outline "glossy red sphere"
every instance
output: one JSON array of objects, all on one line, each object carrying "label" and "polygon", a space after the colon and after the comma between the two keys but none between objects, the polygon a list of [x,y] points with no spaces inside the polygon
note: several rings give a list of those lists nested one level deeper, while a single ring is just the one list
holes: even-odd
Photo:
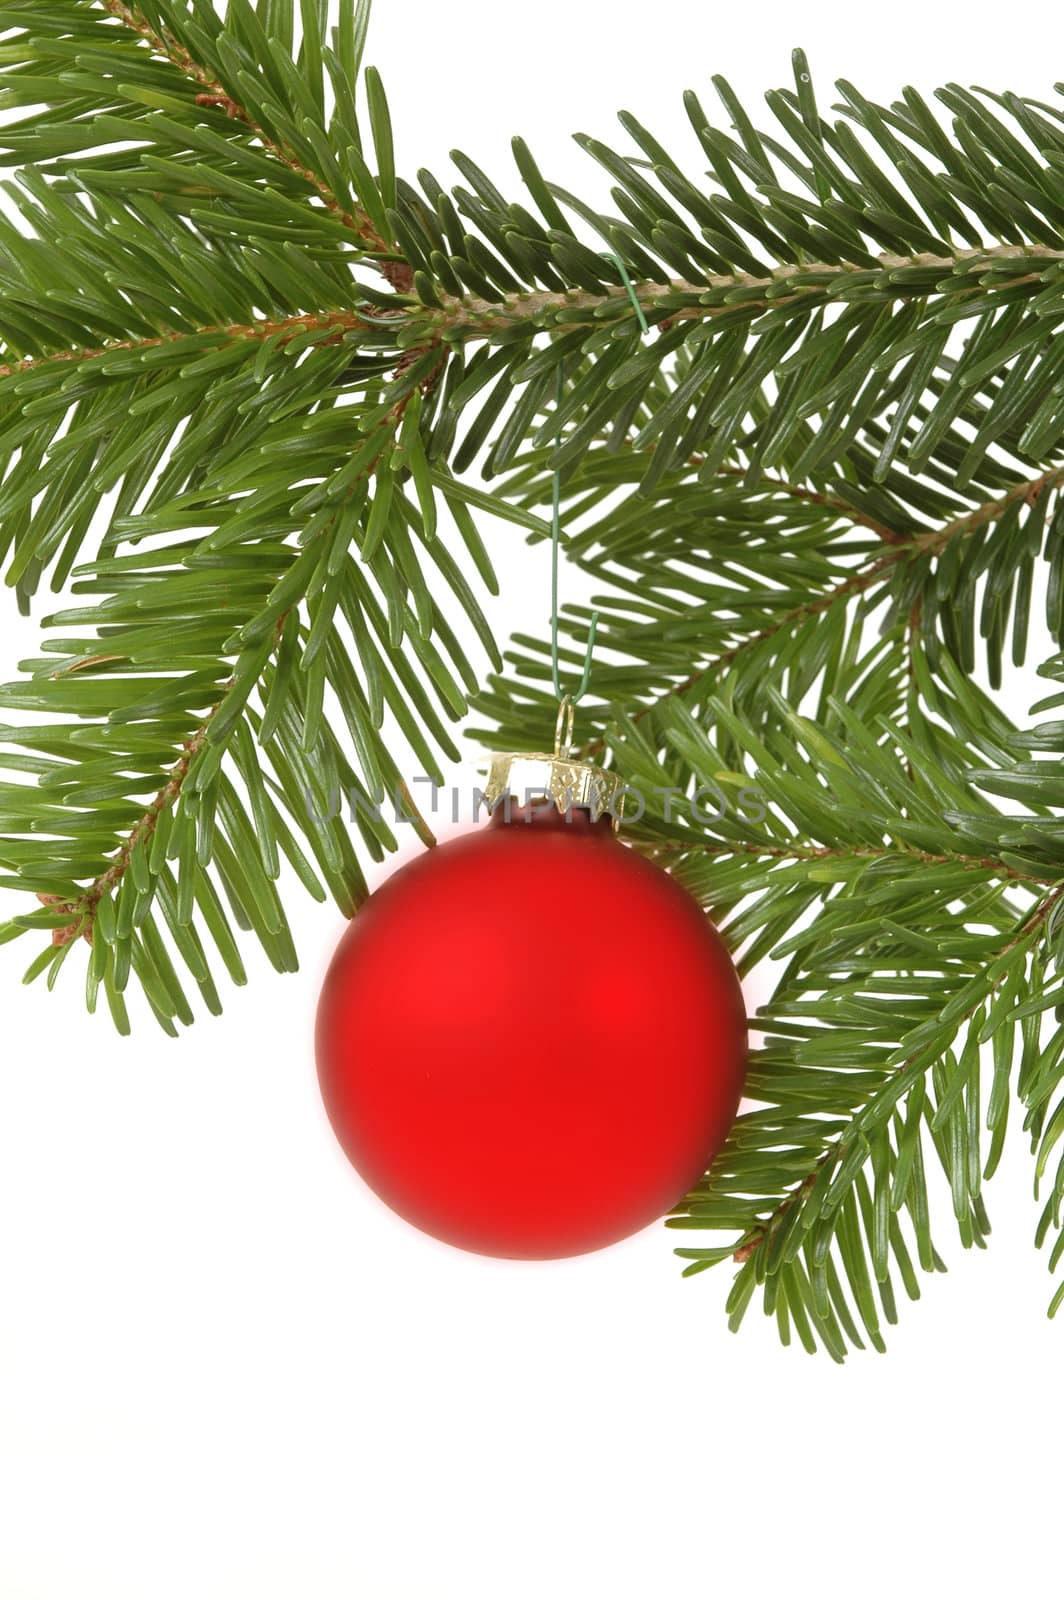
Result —
[{"label": "glossy red sphere", "polygon": [[418,1228],[464,1249],[502,1257],[549,1258],[582,1253],[617,1241],[666,1214],[699,1178],[729,1132],[740,1099],[746,1060],[746,1021],[739,982],[723,941],[695,902],[673,879],[578,810],[567,820],[549,808],[501,821],[426,853],[388,879],[349,925],[326,976],[317,1021],[317,1061],[325,1105],[341,1145],[363,1178],[390,1207]]}]

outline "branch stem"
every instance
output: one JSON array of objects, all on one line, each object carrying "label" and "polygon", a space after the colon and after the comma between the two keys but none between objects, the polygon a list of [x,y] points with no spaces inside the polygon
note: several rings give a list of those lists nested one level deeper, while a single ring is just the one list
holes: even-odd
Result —
[{"label": "branch stem", "polygon": [[[785,1195],[765,1220],[743,1238],[733,1254],[733,1259],[740,1264],[748,1260],[772,1233],[786,1213],[810,1192],[820,1171],[828,1162],[837,1160],[845,1154],[852,1135],[844,1134],[827,1146],[810,1172]],[[1000,951],[998,960],[1020,945],[1042,927],[1064,895],[1064,884],[1059,884],[1040,900],[1028,914],[1016,932]],[[988,996],[981,993],[969,1010],[957,1020],[957,1032],[973,1018]],[[1005,980],[1008,972],[1003,970],[988,993],[995,994]],[[901,1063],[893,1072],[904,1071],[919,1058],[915,1056]]]},{"label": "branch stem", "polygon": [[[914,556],[940,554],[954,539],[966,537],[988,523],[995,521],[1020,499],[1031,505],[1040,495],[1064,484],[1064,465],[1014,485],[1005,495],[981,505],[937,529],[924,532],[892,544],[888,551],[832,588],[786,613],[769,626],[749,636],[714,658],[689,676],[634,712],[631,721],[642,721],[672,696],[685,696],[711,674],[731,664],[742,652],[774,636],[782,629],[828,610],[838,602],[870,589],[890,575],[897,561]],[[584,747],[584,753],[591,754],[603,748],[600,742]]]},{"label": "branch stem", "polygon": [[181,793],[195,759],[206,739],[214,707],[184,745],[181,756],[167,775],[167,779],[103,872],[75,899],[65,903],[50,896],[39,897],[62,913],[70,913],[70,923],[53,931],[52,944],[58,947],[69,943],[80,934],[91,944],[97,905],[102,897],[110,892],[124,877],[136,848],[150,841],[155,832],[162,813],[175,804]]},{"label": "branch stem", "polygon": [[[633,284],[632,293],[645,314],[662,315],[669,321],[696,320],[790,304],[803,297],[835,296],[888,274],[890,298],[901,299],[945,293],[941,279],[998,268],[1013,261],[1021,269],[1029,263],[1037,270],[1002,274],[1001,287],[1040,281],[1046,268],[1064,262],[1064,251],[1038,245],[982,245],[945,255],[915,254],[907,257],[883,252],[873,264],[812,262],[783,264],[765,276],[746,273],[708,274],[698,282],[684,279]],[[605,309],[614,308],[620,316],[631,312],[631,297],[626,287],[609,288],[603,294],[585,290],[520,292],[495,302],[481,297],[441,296],[443,310],[435,314],[437,325],[451,336],[484,338],[525,321],[542,324],[556,311],[565,311],[565,328],[601,326]],[[908,269],[921,274],[920,282],[910,290],[895,277]],[[985,286],[965,284],[957,293],[985,294]],[[924,274],[938,274],[939,282],[929,285]],[[779,292],[790,283],[794,285],[790,295]]]},{"label": "branch stem", "polygon": [[956,853],[936,854],[913,849],[903,844],[879,847],[804,846],[797,844],[775,845],[768,842],[736,841],[709,842],[699,841],[671,841],[659,843],[654,840],[645,840],[640,842],[647,853],[677,855],[696,853],[717,856],[747,855],[785,861],[808,861],[906,859],[925,865],[951,865],[986,871],[1003,879],[1040,885],[1060,885],[1060,876],[1046,877],[1009,866],[993,858]]},{"label": "branch stem", "polygon": [[[309,168],[287,145],[268,134],[219,80],[212,76],[168,30],[156,30],[137,8],[123,0],[104,0],[105,9],[146,42],[153,52],[168,61],[200,88],[196,103],[223,110],[228,116],[243,123],[268,152],[316,191],[327,209],[356,234],[366,251],[374,255],[396,256],[395,245],[381,238],[367,214],[363,210],[349,211],[321,175]],[[383,276],[401,293],[409,292],[413,276],[410,267],[402,260],[382,260],[377,264]]]},{"label": "branch stem", "polygon": [[370,325],[353,312],[338,311],[302,314],[280,319],[265,319],[251,323],[200,327],[186,332],[176,332],[140,339],[110,341],[99,346],[74,348],[26,358],[0,366],[0,381],[21,373],[36,371],[54,362],[71,363],[96,360],[124,352],[137,353],[168,345],[177,345],[194,339],[217,338],[219,343],[242,340],[262,341],[278,335],[282,344],[308,333],[321,332],[321,344],[335,343],[348,333],[367,329]]}]

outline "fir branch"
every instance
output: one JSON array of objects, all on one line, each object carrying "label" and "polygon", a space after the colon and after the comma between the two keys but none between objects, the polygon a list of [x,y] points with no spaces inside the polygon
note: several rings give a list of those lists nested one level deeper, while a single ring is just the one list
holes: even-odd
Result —
[{"label": "fir branch", "polygon": [[[569,554],[595,579],[601,623],[585,735],[644,794],[760,786],[765,818],[648,819],[639,846],[670,866],[724,929],[744,970],[774,954],[782,965],[750,1076],[751,1111],[674,1224],[740,1238],[732,1325],[759,1289],[782,1334],[839,1358],[896,1317],[895,1281],[916,1297],[915,1265],[935,1271],[924,1149],[947,1173],[960,1243],[981,1244],[988,1227],[980,1186],[999,1158],[1011,1093],[1023,1104],[1041,1175],[1063,1122],[1064,1031],[1057,1027],[1064,791],[1058,723],[1021,735],[973,680],[981,658],[996,692],[1008,661],[1023,661],[1040,576],[1048,632],[1064,640],[1064,211],[1064,115],[1044,101],[946,87],[947,124],[912,90],[880,107],[843,81],[835,120],[819,112],[804,56],[759,130],[721,79],[722,126],[688,94],[694,158],[678,161],[628,112],[620,119],[634,156],[576,136],[610,177],[611,214],[550,183],[518,139],[519,201],[458,151],[459,185],[399,174],[383,86],[371,67],[355,103],[369,7],[342,0],[330,50],[320,4],[295,9],[264,0],[218,10],[181,0],[8,0],[3,57],[11,120],[0,137],[18,223],[0,230],[0,555],[23,608],[46,578],[76,594],[0,702],[37,720],[0,727],[3,885],[43,902],[0,928],[0,939],[48,934],[27,976],[54,976],[86,933],[88,1003],[101,991],[123,1031],[132,980],[167,1033],[193,1020],[184,981],[219,1010],[214,963],[244,982],[235,929],[252,932],[278,972],[296,968],[281,871],[352,915],[367,891],[361,861],[395,845],[372,804],[348,827],[329,797],[405,792],[385,728],[397,725],[426,774],[459,752],[449,730],[477,696],[513,748],[538,748],[555,720],[548,641],[518,636],[503,667],[463,561],[493,590],[491,563],[471,514],[484,509],[545,540],[557,473]],[[562,668],[582,657],[589,610],[568,610]],[[1039,1240],[1058,1224],[1064,1162],[1039,1223]],[[727,1258],[731,1246],[680,1251],[694,1272]],[[460,618],[497,676],[465,654]],[[479,458],[488,489],[463,479]]]},{"label": "fir branch", "polygon": [[[1064,467],[1057,467],[1013,486],[1005,495],[986,502],[938,529],[906,538],[892,540],[888,551],[846,577],[831,588],[784,613],[770,625],[748,635],[654,699],[632,710],[631,721],[636,724],[653,715],[664,702],[674,697],[685,698],[744,654],[796,625],[816,617],[853,598],[863,594],[890,578],[899,562],[920,555],[939,555],[954,541],[963,540],[999,518],[1016,504],[1034,505],[1040,496],[1064,484]],[[606,747],[601,740],[583,745],[581,753],[592,758]],[[791,486],[779,485],[786,494]]]},{"label": "fir branch", "polygon": [[[395,246],[381,238],[364,210],[356,213],[346,210],[324,178],[309,167],[281,141],[271,138],[233,94],[216,78],[192,58],[188,50],[166,29],[156,30],[136,7],[119,0],[103,0],[103,8],[148,44],[149,48],[195,82],[201,91],[195,98],[198,105],[221,109],[227,116],[244,124],[264,148],[297,176],[317,191],[327,210],[352,230],[368,253],[385,257],[397,256]],[[398,293],[407,294],[412,284],[411,268],[400,259],[382,259],[378,265],[382,274]]]},{"label": "fir branch", "polygon": [[911,548],[937,556],[956,539],[963,539],[1002,518],[1006,512],[1017,505],[1034,506],[1042,495],[1059,487],[1064,481],[1064,466],[1052,468],[1036,476],[1013,485],[1004,495],[982,504],[969,513],[954,519],[941,528],[915,537],[909,542]]},{"label": "fir branch", "polygon": [[194,61],[188,51],[167,30],[156,30],[137,9],[121,0],[102,0],[103,8],[146,42],[154,52],[174,65],[183,73],[193,79],[204,92],[201,104],[221,104],[227,113],[254,127],[250,116],[205,69]]},{"label": "fir branch", "polygon": [[[887,544],[897,545],[906,543],[905,535],[874,516],[864,512],[839,496],[804,485],[792,483],[771,473],[764,473],[753,487],[767,489],[773,493],[784,495],[809,504],[826,508],[838,513],[854,527],[864,527],[875,533]],[[725,479],[730,478],[746,482],[749,476],[747,470],[737,466],[720,465],[715,468],[715,476]],[[694,469],[704,464],[705,456],[693,455],[686,464]]]},{"label": "fir branch", "polygon": [[[839,1165],[861,1136],[859,1124],[854,1130],[829,1144],[810,1171],[783,1197],[771,1213],[742,1239],[735,1249],[733,1259],[737,1264],[744,1265],[770,1240],[786,1216],[810,1198],[822,1173]],[[991,996],[1001,988],[1009,975],[1005,960],[1013,951],[1028,944],[1031,938],[1041,930],[1064,895],[1064,884],[1059,884],[1041,898],[1002,948],[995,963],[1001,970],[990,992]],[[986,992],[981,990],[973,1004],[956,1019],[954,1032],[959,1033],[972,1019],[986,1002]],[[914,1066],[929,1070],[931,1063],[922,1051],[897,1064],[894,1070],[899,1076],[911,1072]]]},{"label": "fir branch", "polygon": [[682,698],[703,684],[708,677],[731,665],[746,651],[773,638],[789,627],[820,615],[842,602],[862,594],[876,585],[891,572],[896,561],[913,552],[914,544],[907,541],[905,545],[898,545],[889,553],[868,564],[827,591],[785,613],[773,624],[743,638],[740,643],[718,656],[684,680],[667,691],[667,695],[638,708],[632,715],[632,721],[638,722],[651,715],[659,708],[663,698],[675,696]]},{"label": "fir branch", "polygon": [[[918,253],[908,256],[882,253],[871,264],[816,262],[784,263],[765,276],[746,273],[708,274],[698,280],[636,281],[632,289],[645,315],[665,331],[676,323],[742,314],[751,318],[762,311],[790,308],[804,300],[830,301],[849,298],[857,289],[892,299],[939,297],[971,298],[985,293],[985,286],[968,280],[995,268],[994,292],[1043,282],[1046,269],[1064,265],[1064,250],[1034,245],[985,245],[945,255]],[[441,311],[432,319],[443,337],[462,339],[490,338],[501,333],[511,336],[521,325],[547,326],[563,312],[566,329],[600,327],[607,312],[622,316],[632,308],[628,291],[624,287],[601,293],[571,290],[559,294],[546,291],[508,295],[496,300],[440,295]],[[1000,266],[1016,263],[1017,273],[1000,272]],[[1021,270],[1033,262],[1039,264],[1039,271]],[[791,285],[792,294],[778,292]]]},{"label": "fir branch", "polygon": [[[69,925],[54,929],[52,936],[53,946],[62,947],[80,935],[92,944],[97,909],[101,899],[116,889],[128,872],[134,851],[150,844],[162,814],[174,807],[179,799],[197,756],[205,745],[211,718],[219,708],[220,700],[191,736],[184,742],[181,755],[169,771],[166,781],[131,829],[126,839],[104,871],[100,873],[77,899],[66,901],[60,896],[45,894],[37,896],[57,914],[69,916]],[[227,692],[234,684],[231,678],[222,688]]]},{"label": "fir branch", "polygon": [[0,380],[40,371],[56,363],[73,364],[96,361],[125,352],[135,355],[168,346],[178,347],[191,340],[216,342],[220,344],[275,339],[281,349],[292,340],[313,334],[321,334],[318,345],[335,344],[347,334],[366,330],[369,325],[355,313],[333,311],[312,315],[299,314],[279,319],[265,319],[256,323],[198,327],[186,332],[176,332],[140,339],[114,340],[96,347],[86,347],[55,351],[0,366]]},{"label": "fir branch", "polygon": [[685,856],[693,853],[726,857],[738,854],[783,861],[899,861],[899,865],[913,860],[924,865],[961,866],[1005,880],[1038,884],[1058,884],[1060,875],[1049,876],[1025,870],[992,857],[953,853],[932,853],[903,846],[865,847],[804,846],[797,842],[781,845],[766,841],[730,840],[726,842],[681,839],[665,842],[651,838],[641,841],[641,848],[650,856]]}]

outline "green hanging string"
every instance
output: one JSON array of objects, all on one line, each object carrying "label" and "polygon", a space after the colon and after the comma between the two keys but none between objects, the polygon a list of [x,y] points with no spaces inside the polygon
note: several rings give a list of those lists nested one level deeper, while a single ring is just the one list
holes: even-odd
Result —
[{"label": "green hanging string", "polygon": [[[552,583],[551,606],[551,650],[553,685],[556,696],[562,700],[564,693],[561,683],[559,655],[559,587],[561,531],[561,467],[554,470],[552,490]],[[593,611],[590,619],[583,671],[577,690],[565,696],[569,705],[574,707],[588,691],[600,613]],[[602,253],[617,267],[643,336],[649,333],[649,326],[625,265],[620,256],[610,251]],[[407,317],[377,317],[360,308],[359,314],[366,322],[382,326],[397,327],[408,321]],[[560,411],[564,396],[564,364],[559,364],[556,409]],[[560,443],[561,428],[557,436]]]},{"label": "green hanging string", "polygon": [[[564,693],[561,682],[559,655],[559,585],[561,530],[560,526],[561,486],[561,470],[558,466],[553,473],[552,514],[552,587],[551,642],[553,684],[555,694],[560,700]],[[578,687],[566,695],[569,705],[574,706],[587,694],[599,622],[599,612],[593,611],[590,619],[583,671]],[[643,335],[649,334],[649,326],[625,266],[620,257],[612,252],[605,252],[606,257],[613,261],[620,272],[625,289],[634,309]],[[564,365],[559,363],[556,405],[559,412],[564,396]],[[559,427],[558,439],[560,443],[561,431]]]}]

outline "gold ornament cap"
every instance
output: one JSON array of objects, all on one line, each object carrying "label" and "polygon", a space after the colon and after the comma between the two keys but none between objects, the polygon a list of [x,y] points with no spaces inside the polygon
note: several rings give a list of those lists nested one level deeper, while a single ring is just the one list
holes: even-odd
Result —
[{"label": "gold ornament cap", "polygon": [[589,810],[594,822],[607,813],[612,816],[615,830],[622,817],[619,801],[625,786],[620,775],[573,757],[572,748],[575,710],[571,697],[566,694],[561,701],[553,752],[495,753],[490,758],[489,774],[484,792],[484,800],[491,812],[508,799],[517,807],[549,799],[562,815],[576,808]]}]

